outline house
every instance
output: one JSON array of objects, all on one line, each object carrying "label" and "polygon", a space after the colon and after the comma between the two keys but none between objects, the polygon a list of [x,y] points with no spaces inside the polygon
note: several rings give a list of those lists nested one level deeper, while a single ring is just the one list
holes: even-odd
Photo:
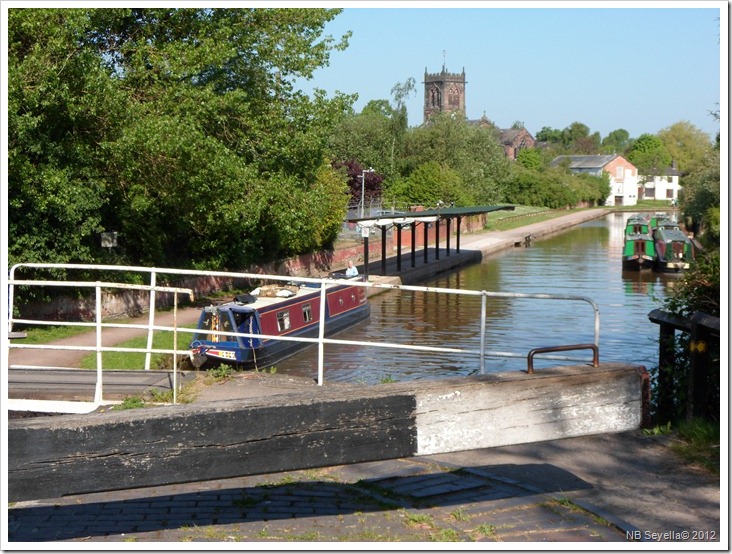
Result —
[{"label": "house", "polygon": [[671,167],[652,176],[639,176],[638,179],[639,184],[638,199],[644,199],[667,200],[673,203],[677,202],[680,188],[679,179],[682,173],[676,168],[676,164],[674,160]]},{"label": "house", "polygon": [[500,141],[508,158],[513,161],[521,150],[527,148],[534,148],[536,144],[536,140],[525,127],[518,128],[500,129]]},{"label": "house", "polygon": [[564,155],[556,157],[552,162],[551,166],[567,166],[572,173],[587,173],[592,175],[601,176],[604,172],[609,175],[611,191],[605,202],[607,206],[633,206],[637,204],[639,193],[639,181],[637,168],[631,163],[621,156],[616,154],[609,155]]}]

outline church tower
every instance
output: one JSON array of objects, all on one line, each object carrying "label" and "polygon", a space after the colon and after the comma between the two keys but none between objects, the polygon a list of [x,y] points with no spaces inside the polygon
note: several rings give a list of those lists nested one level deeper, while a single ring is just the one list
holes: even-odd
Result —
[{"label": "church tower", "polygon": [[466,114],[465,105],[465,74],[464,67],[461,74],[455,73],[448,73],[443,63],[441,73],[429,74],[425,67],[424,86],[424,122],[426,123],[434,113],[442,112]]}]

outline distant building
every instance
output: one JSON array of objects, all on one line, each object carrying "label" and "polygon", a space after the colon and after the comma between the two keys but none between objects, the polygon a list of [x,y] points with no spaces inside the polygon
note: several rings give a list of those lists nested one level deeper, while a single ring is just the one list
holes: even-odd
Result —
[{"label": "distant building", "polygon": [[651,176],[638,176],[639,186],[638,198],[643,199],[668,200],[674,202],[678,200],[678,195],[681,188],[679,184],[679,179],[682,173],[676,168],[676,164],[674,160],[671,167],[659,172],[655,175]]},{"label": "distant building", "polygon": [[500,140],[507,157],[511,160],[515,160],[519,152],[526,148],[534,148],[536,145],[536,140],[524,126],[520,128],[500,129]]},{"label": "distant building", "polygon": [[610,155],[564,155],[556,157],[552,162],[552,166],[566,166],[573,173],[584,173],[599,176],[606,172],[610,179],[611,192],[604,204],[610,206],[632,206],[637,205],[639,189],[638,171],[634,165],[621,156],[614,154]]},{"label": "distant building", "polygon": [[448,73],[443,63],[442,72],[433,74],[428,73],[426,67],[424,77],[424,122],[427,123],[432,115],[440,112],[465,114],[465,74],[464,67],[462,73]]}]

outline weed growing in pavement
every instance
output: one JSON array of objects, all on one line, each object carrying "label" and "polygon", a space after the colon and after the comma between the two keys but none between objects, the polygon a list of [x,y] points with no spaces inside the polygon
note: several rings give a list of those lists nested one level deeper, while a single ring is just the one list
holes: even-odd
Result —
[{"label": "weed growing in pavement", "polygon": [[123,400],[121,404],[116,405],[111,408],[111,410],[123,410],[132,409],[143,408],[147,407],[145,400],[139,396],[133,396],[131,397],[127,397]]},{"label": "weed growing in pavement", "polygon": [[220,366],[210,369],[206,372],[207,376],[207,381],[210,379],[214,383],[221,383],[226,381],[230,379],[232,375],[234,375],[236,371],[232,366],[225,364],[220,365]]},{"label": "weed growing in pavement", "polygon": [[430,515],[426,514],[414,514],[404,511],[404,517],[405,519],[404,524],[408,527],[413,527],[425,529],[435,529],[434,517]]},{"label": "weed growing in pavement", "polygon": [[430,534],[430,540],[434,542],[460,542],[461,540],[459,535],[456,530],[450,529],[442,529],[438,531]]},{"label": "weed growing in pavement", "polygon": [[[474,540],[478,538],[485,537],[489,537],[497,540],[496,526],[489,524],[482,524],[472,530],[468,530],[465,532],[469,533]],[[476,534],[478,536],[472,536]]]},{"label": "weed growing in pavement", "polygon": [[316,531],[308,531],[303,533],[292,535],[287,540],[300,541],[319,541],[325,538],[318,532]]},{"label": "weed growing in pavement", "polygon": [[451,513],[451,517],[457,521],[465,522],[470,521],[471,517],[467,514],[465,512],[463,508],[458,508]]},{"label": "weed growing in pavement", "polygon": [[605,526],[613,526],[610,522],[603,518],[578,505],[573,501],[566,497],[560,497],[547,502],[540,503],[539,505],[549,509],[556,513],[561,514],[556,508],[557,505],[562,506],[574,513],[579,513],[590,516],[596,523]]}]

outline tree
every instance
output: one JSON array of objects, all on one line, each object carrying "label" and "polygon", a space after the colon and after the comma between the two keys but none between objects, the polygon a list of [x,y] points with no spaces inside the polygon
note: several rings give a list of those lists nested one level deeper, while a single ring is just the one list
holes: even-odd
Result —
[{"label": "tree", "polygon": [[[328,62],[331,51],[347,47],[348,34],[337,41],[323,34],[324,26],[341,11],[337,9],[237,9],[105,8],[101,9],[10,9],[8,19],[10,238],[12,260],[92,261],[101,257],[96,235],[100,230],[120,231],[120,245],[112,255],[119,263],[231,268],[319,246],[316,241],[329,240],[335,227],[333,217],[342,217],[346,209],[345,179],[330,169],[326,154],[331,130],[349,111],[354,98],[338,94],[330,100],[317,89],[310,99],[292,85]],[[325,217],[321,210],[324,205],[333,211]]]},{"label": "tree", "polygon": [[537,171],[541,169],[543,165],[543,159],[541,153],[535,147],[530,149],[521,149],[516,157],[516,162],[523,167],[530,170]]},{"label": "tree", "polygon": [[491,127],[472,125],[465,118],[456,114],[440,113],[432,117],[428,124],[411,130],[407,136],[404,165],[402,175],[407,176],[419,166],[430,161],[449,166],[459,175],[465,189],[464,201],[479,204],[492,204],[503,201],[505,186],[511,176],[511,164]]},{"label": "tree", "polygon": [[658,137],[675,163],[677,168],[684,173],[694,170],[704,164],[706,157],[713,145],[708,135],[687,121],[680,121],[658,132]]},{"label": "tree", "polygon": [[465,194],[465,189],[458,173],[452,169],[446,164],[435,161],[430,161],[422,164],[413,171],[407,179],[398,182],[390,188],[388,198],[390,202],[409,205],[422,205],[434,207],[441,203],[465,206],[473,203],[471,198]]},{"label": "tree", "polygon": [[104,170],[104,152],[98,147],[110,135],[117,133],[127,107],[123,92],[108,77],[95,54],[77,46],[84,40],[88,19],[83,10],[10,9],[8,13],[8,253],[10,262],[92,262],[101,251],[98,233],[105,228],[101,213],[110,185]]},{"label": "tree", "polygon": [[536,140],[539,142],[544,142],[557,145],[561,144],[562,140],[562,132],[561,130],[548,127],[544,126],[540,131],[536,133]]},{"label": "tree", "polygon": [[603,139],[601,144],[602,148],[602,151],[608,154],[623,154],[630,145],[630,136],[627,130],[623,129],[619,129],[612,131]]},{"label": "tree", "polygon": [[384,177],[376,171],[368,171],[368,169],[355,160],[348,160],[343,162],[334,162],[333,167],[338,170],[344,171],[347,179],[349,200],[349,206],[353,206],[360,205],[362,200],[361,194],[363,189],[363,199],[364,205],[368,204],[369,200],[381,197],[382,193],[382,184]]},{"label": "tree", "polygon": [[670,155],[661,141],[656,135],[646,134],[642,134],[633,144],[627,153],[627,159],[637,167],[639,176],[647,179],[659,174],[670,166],[672,160]]},{"label": "tree", "polygon": [[579,122],[573,122],[571,125],[562,130],[562,143],[566,151],[577,154],[594,154],[599,151],[600,143],[600,137],[598,132],[591,134],[589,128],[585,125]]},{"label": "tree", "polygon": [[705,241],[709,241],[711,246],[719,246],[719,211],[721,203],[720,151],[714,147],[707,154],[704,160],[693,169],[684,179],[684,185],[680,192],[681,207],[685,217],[688,228],[703,237],[710,231],[712,235],[705,237]]},{"label": "tree", "polygon": [[390,160],[390,174],[394,175],[396,172],[396,158],[397,154],[401,156],[403,152],[405,138],[408,127],[408,114],[406,106],[406,101],[415,89],[415,80],[409,77],[404,84],[398,82],[391,90],[394,100],[391,107],[390,122],[390,129],[392,134]]}]

